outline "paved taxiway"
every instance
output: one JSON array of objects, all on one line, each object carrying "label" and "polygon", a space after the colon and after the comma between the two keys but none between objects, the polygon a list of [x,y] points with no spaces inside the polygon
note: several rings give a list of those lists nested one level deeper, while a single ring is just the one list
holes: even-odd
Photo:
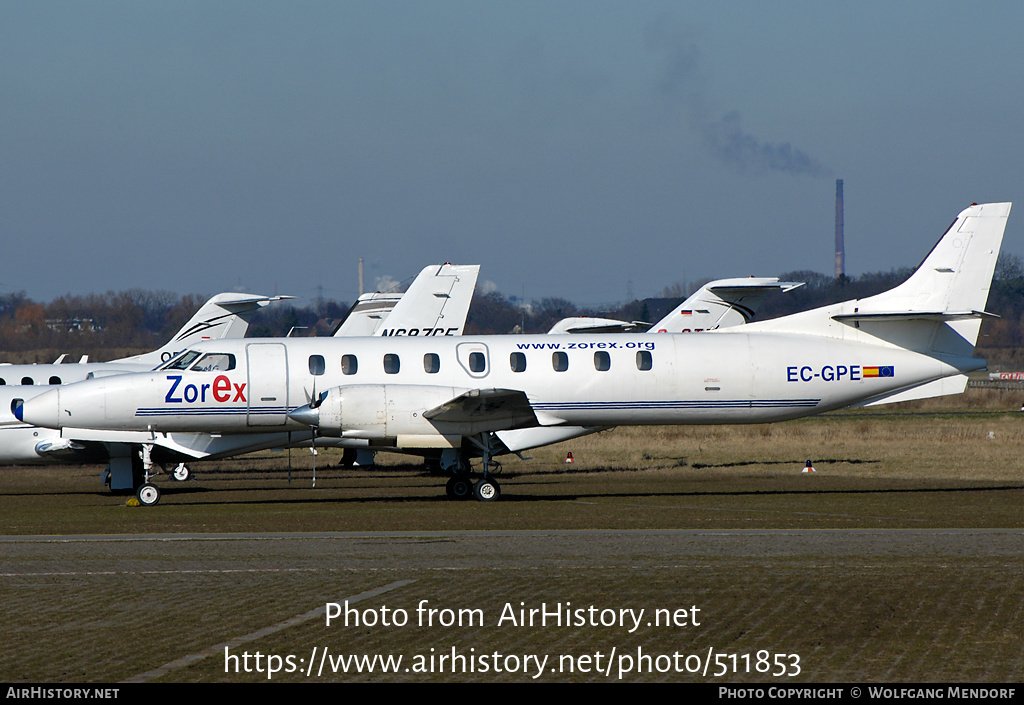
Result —
[{"label": "paved taxiway", "polygon": [[[613,648],[662,653],[688,649],[780,650],[801,656],[801,680],[1020,680],[1024,672],[1018,637],[1024,626],[1024,529],[635,530],[346,532],[39,536],[0,536],[0,585],[8,612],[0,636],[10,647],[0,658],[0,671],[9,680],[82,681],[149,680],[259,680],[255,675],[224,673],[224,644],[240,652],[307,654],[312,646],[361,653],[430,653],[434,648],[582,655]],[[499,628],[495,620],[506,605],[530,609],[544,603],[640,610],[700,608],[700,627],[654,630]],[[322,616],[325,603],[360,595],[361,609],[415,610],[424,602],[440,610],[478,609],[488,621],[473,628],[326,628]],[[519,680],[515,674],[460,675],[465,680]],[[401,674],[388,680],[444,680],[453,676]],[[595,680],[594,674],[545,674],[551,680]],[[686,680],[689,675],[654,673],[639,680]],[[321,680],[380,679],[365,675],[331,674]],[[757,681],[757,674],[734,674],[730,680]],[[278,674],[278,680],[301,679],[295,674]]]}]

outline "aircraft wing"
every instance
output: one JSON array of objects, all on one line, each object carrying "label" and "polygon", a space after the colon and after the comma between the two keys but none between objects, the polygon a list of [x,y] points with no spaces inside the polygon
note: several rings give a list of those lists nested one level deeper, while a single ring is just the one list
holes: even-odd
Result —
[{"label": "aircraft wing", "polygon": [[423,417],[434,423],[481,424],[494,430],[539,425],[540,423],[525,393],[519,390],[499,389],[473,389],[423,413]]}]

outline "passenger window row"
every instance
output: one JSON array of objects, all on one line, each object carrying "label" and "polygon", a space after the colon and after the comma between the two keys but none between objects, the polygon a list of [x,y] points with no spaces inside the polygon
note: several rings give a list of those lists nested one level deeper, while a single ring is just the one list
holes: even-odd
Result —
[{"label": "passenger window row", "polygon": [[[611,370],[611,356],[607,351],[599,350],[594,353],[593,358],[594,369],[603,372]],[[552,354],[551,364],[554,371],[563,373],[569,369],[569,358],[567,352],[557,351]],[[637,369],[641,371],[650,371],[653,366],[653,358],[650,351],[643,350],[636,353],[635,361]],[[520,352],[513,352],[510,357],[510,366],[513,372],[524,372],[527,367],[525,354]]]},{"label": "passenger window row", "polygon": [[[469,370],[474,373],[483,373],[486,369],[486,358],[483,352],[471,352],[468,357]],[[604,372],[611,370],[611,356],[607,351],[599,350],[594,353],[593,362],[595,370]],[[563,351],[552,352],[551,364],[554,372],[566,372],[569,367],[569,355]],[[423,368],[426,373],[433,374],[440,372],[441,364],[440,357],[435,353],[426,353],[423,357]],[[386,374],[398,374],[401,367],[399,356],[389,352],[383,356],[383,369]],[[641,371],[650,371],[654,365],[651,351],[643,350],[636,353],[635,362],[637,369]],[[511,371],[517,373],[525,372],[527,368],[526,355],[522,352],[511,352],[509,362]],[[341,358],[341,367],[343,375],[355,375],[358,371],[358,361],[356,355],[346,354]],[[327,369],[325,359],[320,355],[310,355],[309,360],[309,373],[315,376],[323,375]]]},{"label": "passenger window row", "polygon": [[[36,384],[33,378],[28,376],[21,378],[20,385],[27,386],[31,386]],[[58,376],[50,376],[48,383],[50,385],[58,385],[62,384],[62,379]],[[5,378],[0,378],[0,386],[6,386],[8,383]]]}]

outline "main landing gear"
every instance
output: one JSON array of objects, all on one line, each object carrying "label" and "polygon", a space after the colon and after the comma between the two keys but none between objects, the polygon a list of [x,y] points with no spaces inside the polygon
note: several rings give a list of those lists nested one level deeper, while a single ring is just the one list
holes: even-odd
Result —
[{"label": "main landing gear", "polygon": [[492,478],[480,479],[474,483],[468,474],[464,475],[455,475],[449,479],[446,485],[446,493],[451,499],[462,500],[473,498],[479,501],[488,502],[496,501],[500,496],[501,492],[500,485]]},{"label": "main landing gear", "polygon": [[471,471],[469,463],[464,454],[459,450],[446,450],[441,455],[441,467],[452,474],[446,485],[446,493],[451,499],[462,500],[472,498],[482,502],[493,502],[499,500],[501,493],[500,485],[491,477],[492,457],[496,447],[492,433],[466,439],[479,448],[483,462],[483,477],[475,482],[471,478]]}]

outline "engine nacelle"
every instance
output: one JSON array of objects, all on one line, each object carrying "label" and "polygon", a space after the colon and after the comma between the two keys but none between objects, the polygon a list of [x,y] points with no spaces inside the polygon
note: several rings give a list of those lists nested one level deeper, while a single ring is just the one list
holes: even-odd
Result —
[{"label": "engine nacelle", "polygon": [[362,438],[378,441],[398,447],[439,448],[461,446],[461,428],[439,428],[423,417],[424,412],[447,402],[468,390],[450,387],[415,385],[348,385],[331,389],[316,409],[319,415],[318,431],[321,435],[350,438]]}]

